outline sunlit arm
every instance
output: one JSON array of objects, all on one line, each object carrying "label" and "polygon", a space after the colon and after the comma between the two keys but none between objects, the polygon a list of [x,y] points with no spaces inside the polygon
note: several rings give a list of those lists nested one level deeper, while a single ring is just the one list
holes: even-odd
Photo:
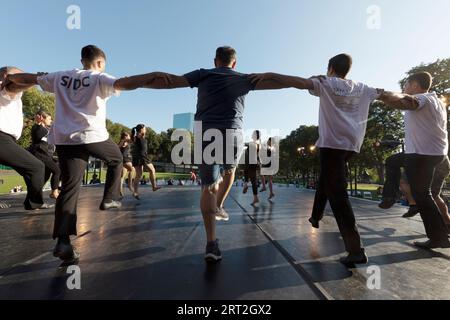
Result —
[{"label": "sunlit arm", "polygon": [[158,78],[149,85],[149,88],[158,89],[170,89],[183,88],[190,87],[190,85],[188,81],[184,76],[180,76],[166,73],[161,73],[161,77]]},{"label": "sunlit arm", "polygon": [[379,96],[378,100],[384,102],[386,106],[394,109],[405,110],[416,110],[419,106],[418,100],[413,96],[405,94],[385,91]]},{"label": "sunlit arm", "polygon": [[314,89],[314,85],[312,80],[299,77],[285,75],[273,73],[264,73],[260,74],[254,74],[250,75],[251,81],[256,84],[255,89],[258,90],[263,90],[280,89],[289,88],[306,89],[310,90]]}]

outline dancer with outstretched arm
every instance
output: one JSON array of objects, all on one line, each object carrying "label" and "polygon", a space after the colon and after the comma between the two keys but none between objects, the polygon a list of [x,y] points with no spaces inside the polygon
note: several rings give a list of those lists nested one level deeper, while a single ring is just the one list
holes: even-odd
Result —
[{"label": "dancer with outstretched arm", "polygon": [[84,171],[90,156],[100,159],[106,163],[108,168],[103,198],[99,210],[107,210],[121,207],[120,199],[120,181],[122,170],[122,155],[117,144],[110,139],[106,127],[106,104],[109,98],[123,90],[133,90],[148,84],[161,76],[159,72],[125,78],[117,79],[105,73],[106,61],[106,55],[101,49],[93,45],[89,45],[81,49],[81,62],[84,68],[50,73],[45,75],[31,74],[15,74],[7,76],[7,81],[20,85],[30,85],[39,84],[42,89],[55,94],[56,98],[56,110],[55,121],[50,131],[49,142],[56,145],[61,169],[62,190],[56,202],[53,238],[58,240],[53,253],[57,257],[67,262],[77,259],[80,255],[71,246],[70,235],[77,235],[77,203]]}]

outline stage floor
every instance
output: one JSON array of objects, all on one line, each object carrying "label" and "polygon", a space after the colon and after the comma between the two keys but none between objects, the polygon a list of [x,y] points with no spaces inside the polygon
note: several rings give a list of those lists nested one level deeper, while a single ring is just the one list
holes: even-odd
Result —
[{"label": "stage floor", "polygon": [[[203,260],[205,235],[199,210],[199,187],[186,186],[182,187],[166,187],[154,194],[148,187],[143,189],[140,203],[127,194],[121,210],[105,212],[98,211],[102,193],[102,187],[83,187],[78,205],[78,237],[72,242],[80,253],[81,289],[68,290],[66,281],[71,275],[51,253],[54,243],[51,238],[54,210],[31,213],[24,212],[21,205],[24,196],[1,196],[0,200],[12,204],[13,208],[0,210],[0,299],[244,299],[450,299],[450,249],[431,251],[414,248],[412,241],[424,238],[424,229],[419,217],[408,219],[400,218],[406,209],[397,206],[387,211],[379,210],[375,202],[352,199],[363,241],[370,259],[369,265],[348,270],[336,260],[344,254],[343,244],[329,208],[319,230],[313,229],[307,221],[313,202],[313,192],[285,186],[275,188],[276,197],[272,203],[267,200],[268,193],[261,194],[262,201],[257,209],[250,206],[251,194],[243,195],[242,188],[234,187],[225,206],[231,217],[230,222],[220,222],[217,229],[224,260],[216,265],[207,265]],[[380,288],[368,288],[373,270],[380,271]]]}]

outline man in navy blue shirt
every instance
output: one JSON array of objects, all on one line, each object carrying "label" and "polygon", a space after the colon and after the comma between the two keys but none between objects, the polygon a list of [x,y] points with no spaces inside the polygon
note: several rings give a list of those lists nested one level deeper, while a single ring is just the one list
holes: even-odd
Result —
[{"label": "man in navy blue shirt", "polygon": [[245,100],[246,95],[252,90],[275,89],[281,89],[280,84],[274,81],[254,85],[247,74],[242,74],[235,71],[236,63],[236,52],[232,47],[225,46],[217,48],[214,63],[216,68],[195,70],[182,76],[168,74],[148,84],[145,88],[160,89],[168,89],[188,87],[198,88],[198,96],[197,111],[195,116],[196,124],[196,134],[202,135],[202,140],[207,140],[210,135],[215,137],[218,132],[222,134],[222,150],[215,150],[214,159],[221,159],[211,164],[204,156],[216,140],[210,139],[214,142],[202,141],[202,160],[199,164],[199,171],[202,184],[201,207],[207,238],[205,260],[214,262],[222,259],[215,232],[215,220],[226,220],[230,218],[223,208],[223,204],[232,186],[235,175],[235,171],[242,147],[242,129]]}]

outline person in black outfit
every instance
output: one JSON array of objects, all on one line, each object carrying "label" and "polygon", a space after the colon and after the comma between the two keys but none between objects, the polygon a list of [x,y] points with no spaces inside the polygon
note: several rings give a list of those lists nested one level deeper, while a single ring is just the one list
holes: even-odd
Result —
[{"label": "person in black outfit", "polygon": [[[272,156],[272,151],[274,150],[273,141],[274,138],[270,137],[267,142],[266,153],[269,160]],[[268,175],[270,176],[267,176],[269,187],[270,194],[268,199],[270,200],[274,198],[275,196],[274,192],[273,191],[273,175]],[[265,192],[266,190],[266,176],[261,173],[262,185],[260,192]],[[271,162],[268,162],[270,163],[260,165],[263,168],[270,168],[271,166]]]},{"label": "person in black outfit", "polygon": [[33,125],[31,132],[32,143],[30,150],[33,155],[44,163],[45,169],[44,185],[51,176],[51,187],[52,191],[50,197],[54,199],[57,199],[59,195],[60,172],[59,164],[53,159],[54,146],[48,144],[47,139],[49,132],[49,128],[52,123],[52,117],[47,113],[43,111],[39,111],[35,117],[36,124]]},{"label": "person in black outfit", "polygon": [[260,202],[258,196],[258,181],[257,174],[259,167],[259,158],[258,154],[260,150],[260,135],[261,135],[259,130],[255,130],[252,137],[252,142],[246,144],[245,163],[244,173],[245,181],[243,191],[244,195],[248,190],[248,182],[250,181],[252,185],[253,201],[251,205],[255,205]]},{"label": "person in black outfit", "polygon": [[134,181],[133,191],[133,195],[137,200],[141,200],[140,199],[138,191],[140,180],[145,169],[150,173],[150,181],[152,185],[153,191],[157,191],[161,188],[156,185],[156,173],[155,169],[148,156],[148,151],[147,141],[145,137],[146,132],[146,128],[144,124],[140,124],[132,129],[131,138],[133,142],[132,155],[132,162],[134,169],[135,167],[136,175]]},{"label": "person in black outfit", "polygon": [[44,204],[42,190],[44,183],[44,164],[27,151],[18,145],[16,141],[19,139],[22,133],[23,122],[22,103],[22,92],[32,86],[28,85],[20,85],[7,81],[8,76],[22,72],[20,69],[13,67],[1,67],[0,73],[0,164],[11,167],[23,177],[27,187],[27,195],[24,202],[24,206],[25,210],[49,209],[53,206],[45,203]]},{"label": "person in black outfit", "polygon": [[123,156],[123,169],[121,178],[120,191],[122,198],[124,194],[123,191],[123,181],[126,174],[128,173],[128,180],[127,185],[130,191],[134,193],[133,185],[133,181],[135,173],[135,170],[132,164],[131,146],[130,143],[132,142],[130,134],[127,132],[122,132],[121,139],[119,143],[119,147]]}]

